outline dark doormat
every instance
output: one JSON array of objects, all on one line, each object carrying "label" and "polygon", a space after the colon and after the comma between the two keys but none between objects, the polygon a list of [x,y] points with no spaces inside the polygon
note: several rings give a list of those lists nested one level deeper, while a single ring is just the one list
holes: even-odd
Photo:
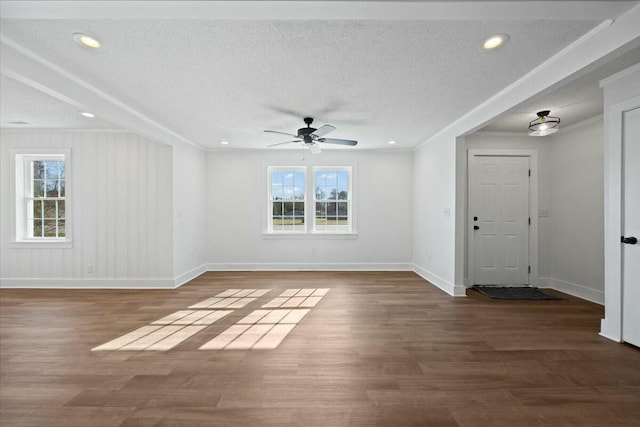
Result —
[{"label": "dark doormat", "polygon": [[561,298],[545,293],[537,288],[527,287],[510,287],[488,286],[480,286],[476,285],[472,287],[479,292],[493,299],[512,300],[561,300]]}]

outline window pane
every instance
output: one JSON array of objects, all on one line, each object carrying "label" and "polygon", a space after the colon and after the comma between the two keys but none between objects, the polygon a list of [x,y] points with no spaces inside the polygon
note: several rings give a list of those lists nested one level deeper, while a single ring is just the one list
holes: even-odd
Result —
[{"label": "window pane", "polygon": [[42,180],[34,180],[33,187],[33,197],[44,197],[44,181]]},{"label": "window pane", "polygon": [[57,200],[58,210],[58,218],[62,218],[61,219],[65,218],[65,201],[63,200],[59,200],[58,202]]},{"label": "window pane", "polygon": [[284,216],[292,216],[293,214],[293,207],[294,203],[292,202],[285,202],[284,205]]},{"label": "window pane", "polygon": [[66,197],[65,184],[65,180],[61,180],[59,183],[60,191],[60,197]]},{"label": "window pane", "polygon": [[58,223],[58,237],[64,237],[66,236],[65,227],[65,220],[59,220]]},{"label": "window pane", "polygon": [[348,213],[348,203],[346,202],[338,202],[337,205],[337,212],[338,216],[344,216],[346,217]]},{"label": "window pane", "polygon": [[55,219],[53,220],[44,220],[44,225],[43,236],[46,237],[56,237],[56,221]]},{"label": "window pane", "polygon": [[57,180],[59,177],[59,166],[60,162],[54,161],[45,161],[45,179]]},{"label": "window pane", "polygon": [[316,199],[319,200],[324,200],[326,199],[326,195],[324,189],[324,187],[318,186],[316,186]]},{"label": "window pane", "polygon": [[283,213],[283,203],[281,202],[273,202],[273,215],[276,216],[281,216]]},{"label": "window pane", "polygon": [[42,222],[39,220],[35,220],[33,223],[33,237],[42,237]]},{"label": "window pane", "polygon": [[39,200],[35,200],[34,202],[33,200],[33,218],[35,219],[39,218],[43,218],[43,209],[42,204],[43,202]]},{"label": "window pane", "polygon": [[46,193],[46,197],[58,197],[58,181],[56,180],[46,180],[45,183]]},{"label": "window pane", "polygon": [[51,219],[55,219],[56,217],[56,201],[54,200],[45,200],[44,202],[43,200],[44,210],[44,218]]},{"label": "window pane", "polygon": [[44,162],[42,161],[34,161],[33,163],[33,167],[34,179],[44,179]]},{"label": "window pane", "polygon": [[272,186],[271,193],[272,200],[282,200],[283,198],[283,192],[282,183],[272,182]]},{"label": "window pane", "polygon": [[293,200],[294,198],[294,187],[292,186],[287,186],[284,186],[283,195],[283,199],[286,200]]},{"label": "window pane", "polygon": [[289,186],[293,187],[294,183],[294,173],[292,172],[285,172],[284,174],[284,178],[283,183],[285,186]]},{"label": "window pane", "polygon": [[330,202],[332,203],[327,203],[327,215],[330,216],[335,216],[336,214],[336,203]]},{"label": "window pane", "polygon": [[326,216],[327,204],[326,202],[316,202],[316,216]]},{"label": "window pane", "polygon": [[58,167],[60,175],[60,178],[63,179],[65,178],[65,163],[63,162],[58,162]]},{"label": "window pane", "polygon": [[304,217],[304,202],[295,202],[294,205],[294,215],[300,217]]}]

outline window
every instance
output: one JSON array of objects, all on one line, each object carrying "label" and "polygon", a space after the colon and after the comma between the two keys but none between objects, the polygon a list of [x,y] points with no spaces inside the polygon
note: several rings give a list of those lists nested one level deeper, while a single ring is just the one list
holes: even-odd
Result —
[{"label": "window", "polygon": [[315,205],[314,226],[314,231],[321,232],[348,232],[351,230],[350,199],[350,168],[314,168]]},{"label": "window", "polygon": [[16,242],[65,242],[70,241],[69,205],[68,194],[69,161],[68,150],[60,150],[68,153],[24,154],[16,154]]},{"label": "window", "polygon": [[305,195],[305,172],[304,168],[270,168],[269,174],[270,178],[269,190],[269,230],[273,232],[303,232],[306,230],[305,221],[305,204],[306,200]]},{"label": "window", "polygon": [[[305,234],[309,233],[328,234],[349,234],[353,233],[351,167],[268,167],[269,180],[268,211],[268,233],[278,234],[282,233]],[[307,197],[308,193],[314,197]]]}]

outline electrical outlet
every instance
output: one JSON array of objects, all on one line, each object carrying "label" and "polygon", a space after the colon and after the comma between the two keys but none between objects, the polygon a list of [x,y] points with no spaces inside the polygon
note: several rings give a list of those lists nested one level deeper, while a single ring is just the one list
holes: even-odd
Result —
[{"label": "electrical outlet", "polygon": [[93,265],[91,264],[89,264],[87,268],[87,272],[89,273],[93,273],[94,269]]}]

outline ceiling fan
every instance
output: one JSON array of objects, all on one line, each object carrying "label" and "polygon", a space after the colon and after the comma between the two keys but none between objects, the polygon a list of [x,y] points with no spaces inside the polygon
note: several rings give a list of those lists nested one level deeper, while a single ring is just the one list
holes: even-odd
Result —
[{"label": "ceiling fan", "polygon": [[273,130],[266,130],[263,132],[279,134],[290,136],[296,138],[293,140],[269,145],[269,147],[277,146],[285,144],[298,143],[303,142],[305,146],[309,147],[314,155],[315,154],[320,152],[320,148],[318,143],[323,143],[353,146],[357,145],[357,141],[353,140],[326,138],[323,136],[337,129],[336,127],[326,124],[317,129],[312,127],[313,118],[307,117],[303,119],[307,126],[299,129],[298,128],[297,135]]}]

